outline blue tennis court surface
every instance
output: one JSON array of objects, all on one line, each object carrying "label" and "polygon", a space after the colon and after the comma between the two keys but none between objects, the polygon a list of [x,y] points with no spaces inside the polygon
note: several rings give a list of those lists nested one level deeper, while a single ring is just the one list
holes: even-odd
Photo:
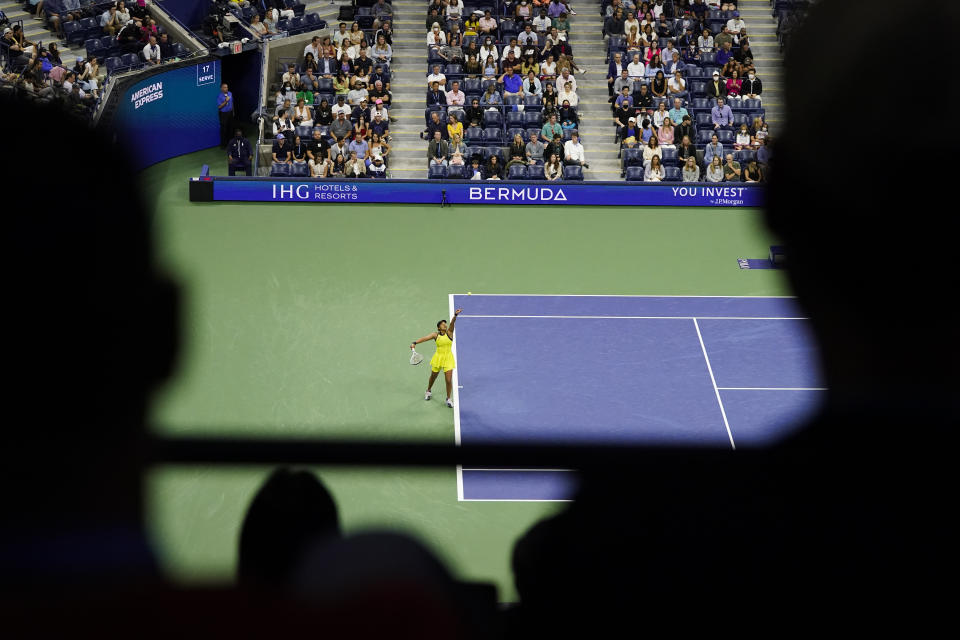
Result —
[{"label": "blue tennis court surface", "polygon": [[[792,297],[663,297],[451,295],[451,308],[464,308],[456,329],[456,430],[459,443],[512,442],[693,445],[731,448],[764,444],[784,435],[816,410],[824,389],[818,370],[818,355],[806,320]],[[460,500],[558,500],[570,497],[574,476],[565,470],[458,469],[458,491]]]}]

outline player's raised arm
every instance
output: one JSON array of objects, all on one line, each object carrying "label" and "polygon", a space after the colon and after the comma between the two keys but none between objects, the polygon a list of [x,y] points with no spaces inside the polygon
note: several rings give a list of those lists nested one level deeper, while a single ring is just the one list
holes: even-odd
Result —
[{"label": "player's raised arm", "polygon": [[416,345],[420,343],[429,341],[434,340],[438,337],[437,331],[427,335],[411,343],[411,349],[414,349]]},{"label": "player's raised arm", "polygon": [[448,336],[452,341],[454,331],[455,323],[458,315],[462,312],[462,308],[456,310],[453,317],[450,322],[448,332]]}]

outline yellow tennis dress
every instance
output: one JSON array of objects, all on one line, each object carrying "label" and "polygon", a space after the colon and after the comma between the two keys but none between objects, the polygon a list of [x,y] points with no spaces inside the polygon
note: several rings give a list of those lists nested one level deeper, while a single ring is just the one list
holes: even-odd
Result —
[{"label": "yellow tennis dress", "polygon": [[455,369],[455,361],[451,350],[452,344],[452,340],[445,333],[436,337],[436,352],[430,362],[433,372],[439,372],[442,368],[445,372]]}]

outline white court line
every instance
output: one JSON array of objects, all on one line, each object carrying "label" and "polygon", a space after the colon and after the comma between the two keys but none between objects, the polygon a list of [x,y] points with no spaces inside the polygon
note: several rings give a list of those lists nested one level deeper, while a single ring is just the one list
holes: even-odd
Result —
[{"label": "white court line", "polygon": [[825,391],[829,388],[809,388],[787,387],[773,387],[775,388],[767,387],[718,387],[719,390],[759,390],[782,391]]},{"label": "white court line", "polygon": [[503,471],[538,472],[562,472],[575,473],[575,471],[571,469],[558,469],[552,468],[548,469],[530,468],[464,468],[463,471],[499,472]]},{"label": "white court line", "polygon": [[719,391],[715,379],[709,359],[696,318],[693,320],[696,331],[703,353],[708,370],[715,392],[722,416],[732,448],[735,450],[736,448]]},{"label": "white court line", "polygon": [[656,319],[689,320],[705,319],[710,320],[810,320],[805,317],[760,317],[704,316],[609,316],[587,315],[484,315],[462,314],[463,317],[476,318],[507,318],[530,319]]},{"label": "white court line", "polygon": [[[460,418],[459,386],[458,381],[458,368],[456,365],[453,373],[454,415],[455,437],[455,445],[459,447],[461,443]],[[458,501],[464,501],[462,469],[462,465],[457,465],[456,469],[457,491]],[[449,294],[448,298],[450,318],[452,318],[455,310],[454,305],[454,294]],[[456,364],[457,359],[456,352],[456,341],[452,342],[451,349]]]},{"label": "white court line", "polygon": [[797,296],[732,296],[710,295],[679,295],[633,294],[517,294],[513,293],[509,294],[503,293],[459,293],[451,295],[465,296],[468,295],[477,296],[500,297],[599,297],[622,298],[730,298],[747,299],[751,298],[764,299],[795,299]]}]

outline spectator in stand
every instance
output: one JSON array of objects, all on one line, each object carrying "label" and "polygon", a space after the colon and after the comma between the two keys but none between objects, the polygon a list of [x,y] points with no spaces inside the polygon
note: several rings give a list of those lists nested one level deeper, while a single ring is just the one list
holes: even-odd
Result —
[{"label": "spectator in stand", "polygon": [[726,82],[726,87],[727,95],[735,97],[740,95],[742,88],[742,80],[740,79],[738,71],[734,68]]},{"label": "spectator in stand", "polygon": [[662,157],[663,152],[656,134],[649,137],[649,138],[643,148],[643,160],[644,166],[649,166],[653,157]]},{"label": "spectator in stand", "polygon": [[345,103],[345,96],[341,94],[342,95],[337,95],[337,99],[336,104],[332,106],[331,111],[334,118],[341,113],[349,117],[352,112],[352,107]]},{"label": "spectator in stand", "polygon": [[354,86],[354,88],[349,91],[347,95],[347,101],[350,105],[355,106],[359,105],[361,101],[365,101],[368,97],[368,93],[363,82],[357,82]]},{"label": "spectator in stand", "polygon": [[447,139],[451,138],[455,135],[459,135],[462,139],[464,136],[464,132],[462,123],[458,119],[457,115],[453,114],[448,115],[447,134]]},{"label": "spectator in stand", "polygon": [[392,6],[384,0],[378,0],[371,9],[371,13],[374,17],[373,25],[373,29],[377,30],[392,17],[393,13]]},{"label": "spectator in stand", "polygon": [[501,96],[497,93],[495,84],[489,84],[484,94],[481,96],[480,103],[483,107],[494,106],[502,104]]},{"label": "spectator in stand", "polygon": [[349,38],[349,33],[347,30],[347,26],[345,22],[340,22],[338,26],[338,30],[333,33],[332,39],[335,46],[340,47],[341,42],[345,38]]},{"label": "spectator in stand", "polygon": [[632,33],[640,34],[641,25],[638,20],[637,20],[633,11],[629,11],[625,14],[627,16],[623,23],[623,32],[628,35]]},{"label": "spectator in stand", "polygon": [[374,109],[371,112],[371,119],[369,129],[372,135],[376,135],[384,140],[389,137],[389,130],[388,117],[385,117],[384,113]]},{"label": "spectator in stand", "polygon": [[750,149],[753,143],[753,139],[749,131],[746,123],[742,123],[736,135],[734,145],[734,149],[737,150]]},{"label": "spectator in stand", "polygon": [[669,116],[667,116],[658,130],[657,137],[660,143],[661,147],[668,148],[675,148],[675,128]]},{"label": "spectator in stand", "polygon": [[721,98],[726,97],[726,84],[720,77],[720,73],[714,70],[711,81],[707,83],[706,92],[707,96],[711,98]]},{"label": "spectator in stand", "polygon": [[762,88],[762,83],[760,79],[756,77],[755,72],[750,71],[742,82],[741,89],[741,96],[748,99],[752,99],[761,100]]},{"label": "spectator in stand", "polygon": [[250,29],[257,39],[261,39],[269,35],[269,28],[262,22],[259,14],[255,13],[250,17]]},{"label": "spectator in stand", "polygon": [[630,92],[629,79],[625,85],[621,87],[620,95],[618,95],[612,107],[615,117],[617,116],[619,110],[623,110],[623,105],[625,105],[629,108],[623,113],[634,113],[633,109],[634,101],[633,97]]},{"label": "spectator in stand", "polygon": [[724,24],[721,32],[714,39],[714,44],[717,50],[722,50],[728,42],[732,44],[734,40],[734,36]]},{"label": "spectator in stand", "polygon": [[764,178],[763,173],[756,160],[750,160],[743,172],[743,182],[750,182],[754,183],[763,181]]},{"label": "spectator in stand", "polygon": [[590,168],[585,159],[585,152],[583,146],[580,142],[578,132],[575,131],[571,134],[571,138],[564,143],[564,165],[577,165],[586,168]]},{"label": "spectator in stand", "polygon": [[711,141],[704,149],[704,162],[710,163],[715,156],[722,159],[724,152],[723,145],[719,142],[717,134],[712,134]]},{"label": "spectator in stand", "polygon": [[346,170],[346,162],[345,155],[341,154],[337,154],[334,159],[330,174],[331,177],[344,177]]},{"label": "spectator in stand", "polygon": [[308,161],[312,161],[316,162],[329,156],[330,146],[320,129],[315,128],[312,133],[312,138],[307,141],[307,151]]},{"label": "spectator in stand", "polygon": [[529,141],[525,144],[525,156],[526,160],[529,165],[534,165],[538,163],[538,161],[542,161],[545,146],[539,139],[539,135],[535,132],[530,132]]},{"label": "spectator in stand", "polygon": [[470,106],[468,106],[465,112],[463,121],[468,123],[468,125],[478,125],[483,119],[483,113],[484,109],[481,107],[479,98],[472,98]]},{"label": "spectator in stand", "polygon": [[721,157],[719,155],[715,155],[708,161],[707,168],[705,173],[707,182],[722,182],[724,179],[724,168],[721,161]]},{"label": "spectator in stand", "polygon": [[544,175],[546,180],[551,181],[559,180],[562,176],[562,170],[563,168],[556,153],[551,153],[548,160],[544,165]]},{"label": "spectator in stand", "polygon": [[682,182],[696,182],[700,180],[700,170],[696,163],[696,156],[688,155],[685,160],[682,172]]},{"label": "spectator in stand", "polygon": [[668,90],[665,77],[662,70],[658,70],[650,84],[650,90],[654,98],[666,98]]},{"label": "spectator in stand", "polygon": [[561,135],[556,133],[549,143],[545,145],[544,154],[544,158],[549,158],[552,153],[556,155],[558,159],[563,157],[564,153],[564,143]]},{"label": "spectator in stand", "polygon": [[493,55],[487,55],[482,69],[483,79],[488,80],[496,80],[498,72],[498,67]]},{"label": "spectator in stand", "polygon": [[341,96],[345,98],[350,89],[349,79],[344,70],[338,67],[336,76],[333,80],[334,93],[339,97]]},{"label": "spectator in stand", "polygon": [[433,64],[432,71],[427,77],[427,86],[432,87],[434,82],[438,83],[442,87],[446,90],[446,75],[442,72],[440,64]]},{"label": "spectator in stand", "polygon": [[673,77],[668,80],[668,91],[670,95],[679,98],[688,96],[686,80],[683,77],[683,71],[677,69]]},{"label": "spectator in stand", "polygon": [[653,129],[651,120],[644,116],[641,121],[641,125],[638,142],[645,146],[649,144],[650,140],[655,137],[655,130]]},{"label": "spectator in stand", "polygon": [[717,99],[716,104],[711,111],[711,119],[714,129],[718,129],[721,127],[728,127],[733,125],[733,114],[731,108],[725,104],[724,98],[721,97]]},{"label": "spectator in stand", "polygon": [[345,159],[349,157],[348,143],[345,137],[335,138],[334,144],[330,146],[329,156],[332,160],[336,160],[337,156],[341,156]]},{"label": "spectator in stand", "polygon": [[315,60],[320,58],[322,56],[321,51],[321,40],[319,36],[314,36],[309,43],[306,44],[303,51],[303,57],[309,54],[312,55]]},{"label": "spectator in stand", "polygon": [[526,155],[526,147],[522,135],[518,133],[514,135],[513,140],[509,148],[509,160],[505,166],[504,170],[508,175],[510,167],[515,164],[519,164],[524,166],[527,164]]},{"label": "spectator in stand", "polygon": [[697,40],[697,48],[701,53],[713,51],[715,44],[714,39],[711,34],[709,29],[705,28],[702,31],[702,35]]},{"label": "spectator in stand", "polygon": [[645,76],[646,68],[644,64],[641,60],[641,53],[634,53],[631,61],[627,66],[628,74],[631,79],[635,81],[642,80]]},{"label": "spectator in stand", "polygon": [[541,65],[541,80],[546,81],[553,81],[556,79],[557,67],[553,54],[548,54],[547,58]]},{"label": "spectator in stand", "polygon": [[160,50],[161,57],[164,61],[174,57],[173,43],[170,42],[168,33],[164,32],[160,36],[158,43]]},{"label": "spectator in stand", "polygon": [[542,96],[542,86],[540,81],[535,72],[532,69],[527,72],[526,77],[523,83],[522,88],[524,95],[531,95]]},{"label": "spectator in stand", "polygon": [[112,36],[116,34],[123,25],[120,22],[117,13],[117,9],[115,5],[111,5],[100,17],[99,23],[104,34]]},{"label": "spectator in stand", "polygon": [[282,113],[274,123],[274,135],[284,134],[288,139],[292,139],[292,136],[296,129],[296,125],[292,118],[292,109]]},{"label": "spectator in stand", "polygon": [[464,107],[466,100],[464,92],[460,89],[460,85],[459,81],[455,80],[451,82],[451,90],[446,92],[445,96],[448,107],[448,113],[455,114],[458,118],[462,120],[464,115]]},{"label": "spectator in stand", "polygon": [[547,9],[540,9],[538,17],[533,18],[532,22],[534,30],[539,34],[544,35],[548,34],[552,25],[552,21],[547,14]]},{"label": "spectator in stand", "polygon": [[439,81],[433,81],[427,94],[426,101],[427,108],[438,106],[445,106],[447,103],[446,93],[440,89]]},{"label": "spectator in stand", "polygon": [[319,78],[314,73],[314,69],[311,67],[307,67],[304,75],[299,78],[302,89],[312,92],[317,92],[319,89]]},{"label": "spectator in stand", "polygon": [[299,122],[299,126],[304,126],[313,127],[314,123],[313,114],[311,108],[307,105],[305,100],[302,97],[298,102],[294,110],[294,119]]},{"label": "spectator in stand", "polygon": [[486,180],[499,180],[504,178],[504,165],[501,163],[498,155],[494,154],[489,157],[489,158],[485,167]]},{"label": "spectator in stand", "polygon": [[646,84],[640,85],[639,91],[634,94],[634,106],[638,109],[648,111],[653,108],[654,101],[653,100],[653,95],[650,93]]},{"label": "spectator in stand", "polygon": [[[365,162],[368,160],[369,152],[369,145],[361,133],[357,133],[348,145],[348,150],[357,156],[357,158]],[[361,118],[355,126],[355,130],[359,128],[361,130],[365,132],[366,128],[366,124]]]},{"label": "spectator in stand", "polygon": [[559,110],[558,119],[564,131],[575,129],[579,127],[579,121],[577,111],[575,106],[572,106],[568,100],[564,100],[560,109]]},{"label": "spectator in stand", "polygon": [[346,118],[346,114],[341,110],[337,115],[337,119],[332,122],[329,131],[338,140],[347,138],[352,134],[353,126],[350,120]]},{"label": "spectator in stand", "polygon": [[346,162],[344,173],[346,177],[360,178],[366,176],[366,166],[362,159],[358,157],[356,152],[352,151],[351,150],[349,158]]},{"label": "spectator in stand", "polygon": [[614,85],[620,78],[624,76],[624,72],[627,71],[627,77],[629,77],[629,73],[627,69],[627,65],[623,64],[621,52],[616,52],[609,64],[607,73],[608,95],[611,101],[619,94]]},{"label": "spectator in stand", "polygon": [[273,34],[278,34],[278,14],[272,10],[266,12],[263,16],[262,20],[264,25],[267,29],[268,33]]},{"label": "spectator in stand", "polygon": [[284,134],[278,133],[272,148],[272,161],[275,163],[283,163],[290,164],[292,152],[290,141]]},{"label": "spectator in stand", "polygon": [[524,24],[524,30],[518,37],[518,44],[521,48],[523,57],[530,55],[535,54],[538,46],[538,36],[533,30],[533,25],[528,22]]},{"label": "spectator in stand", "polygon": [[618,104],[614,112],[614,123],[618,130],[618,134],[622,133],[622,129],[625,128],[630,120],[635,118],[636,111],[626,99]]},{"label": "spectator in stand", "polygon": [[543,125],[540,134],[545,140],[553,140],[554,136],[559,136],[562,138],[563,134],[563,130],[561,126],[558,122],[558,117],[556,114],[550,116],[548,121]]},{"label": "spectator in stand", "polygon": [[733,154],[726,154],[726,161],[723,166],[724,178],[725,181],[742,181],[741,175],[742,173],[740,164],[734,160]]},{"label": "spectator in stand", "polygon": [[692,144],[690,136],[684,135],[681,140],[681,144],[677,146],[678,157],[681,161],[685,161],[689,158],[693,157],[696,161],[696,146]]},{"label": "spectator in stand", "polygon": [[675,97],[673,101],[673,108],[668,111],[669,115],[672,121],[676,123],[683,122],[685,116],[690,116],[686,108],[682,106],[682,101],[680,97]]},{"label": "spectator in stand", "polygon": [[470,54],[464,64],[463,70],[466,77],[471,78],[478,78],[482,73],[482,66],[476,55]]},{"label": "spectator in stand", "polygon": [[522,99],[524,96],[522,81],[519,75],[514,74],[512,66],[506,66],[504,74],[499,78],[498,83],[503,85],[503,93],[504,97],[508,96],[515,95]]},{"label": "spectator in stand", "polygon": [[369,133],[368,129],[370,120],[370,111],[366,102],[362,100],[361,104],[354,108],[351,116],[351,120],[353,124],[352,130],[351,139],[362,138],[366,138]]},{"label": "spectator in stand", "polygon": [[291,147],[291,163],[293,164],[306,165],[307,159],[308,143],[303,142],[300,135],[294,135]]},{"label": "spectator in stand", "polygon": [[666,45],[660,53],[661,60],[663,61],[664,68],[666,75],[671,76],[676,70],[677,66],[680,62],[679,51],[675,48],[673,40],[671,39],[666,41]]},{"label": "spectator in stand", "polygon": [[498,33],[497,21],[493,18],[489,9],[486,9],[484,13],[483,17],[479,19],[478,25],[480,35],[489,35],[494,36]]},{"label": "spectator in stand", "polygon": [[[613,95],[608,99],[612,104],[612,109],[614,109],[622,102],[621,98],[625,95],[632,96],[634,89],[634,81],[629,77],[627,69],[623,67],[620,77],[616,79],[613,85]],[[631,105],[633,101],[631,98]]]},{"label": "spectator in stand", "polygon": [[375,62],[390,64],[392,60],[392,49],[391,45],[387,43],[383,35],[379,35],[372,52],[373,58]]},{"label": "spectator in stand", "polygon": [[327,157],[318,157],[312,158],[308,161],[308,166],[310,170],[310,176],[316,178],[324,178],[331,177],[333,173],[333,162]]},{"label": "spectator in stand", "polygon": [[612,36],[625,36],[625,21],[624,14],[621,8],[617,8],[614,13],[605,18],[603,28],[603,35],[608,38]]},{"label": "spectator in stand", "polygon": [[447,43],[446,34],[442,31],[438,22],[434,22],[431,26],[431,30],[427,33],[427,44],[431,51],[437,51]]},{"label": "spectator in stand", "polygon": [[348,36],[347,36],[352,45],[359,46],[361,42],[365,42],[365,37],[363,31],[361,30],[358,22],[353,22]]},{"label": "spectator in stand", "polygon": [[559,16],[553,19],[551,27],[557,30],[558,33],[562,38],[567,39],[570,37],[571,27],[566,13],[561,13]]},{"label": "spectator in stand", "polygon": [[760,140],[757,150],[757,160],[760,168],[765,172],[769,170],[772,158],[772,151],[771,146],[772,139],[768,137]]},{"label": "spectator in stand", "polygon": [[367,174],[372,178],[386,178],[386,167],[383,156],[375,156],[369,160],[366,166]]},{"label": "spectator in stand", "polygon": [[732,49],[732,42],[727,41],[719,49],[716,56],[716,63],[722,67],[728,64],[727,63],[732,61],[736,63]]},{"label": "spectator in stand", "polygon": [[665,172],[661,163],[661,159],[659,155],[653,155],[651,159],[650,163],[645,165],[644,178],[644,182],[659,182],[663,180],[665,176]]},{"label": "spectator in stand", "polygon": [[573,107],[577,107],[579,102],[577,93],[574,91],[572,82],[567,81],[563,83],[557,95],[557,99],[560,103],[569,102],[569,105]]},{"label": "spectator in stand", "polygon": [[658,103],[657,108],[654,112],[652,118],[653,125],[657,130],[662,126],[665,120],[669,118],[669,113],[666,109],[666,103],[662,101]]}]

